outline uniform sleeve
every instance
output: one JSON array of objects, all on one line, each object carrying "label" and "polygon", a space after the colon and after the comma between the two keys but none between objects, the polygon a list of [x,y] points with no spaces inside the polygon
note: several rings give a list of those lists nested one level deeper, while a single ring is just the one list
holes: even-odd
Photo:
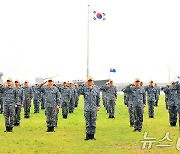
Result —
[{"label": "uniform sleeve", "polygon": [[115,96],[117,100],[117,88],[115,86]]},{"label": "uniform sleeve", "polygon": [[33,97],[33,91],[31,87],[30,89],[30,99],[34,98]]},{"label": "uniform sleeve", "polygon": [[59,91],[60,90],[57,90],[56,97],[56,105],[61,106],[62,102],[61,95]]},{"label": "uniform sleeve", "polygon": [[25,99],[24,90],[23,88],[21,94],[21,100],[22,98],[21,102],[22,100],[21,104],[23,104]]},{"label": "uniform sleeve", "polygon": [[130,85],[131,87],[131,83],[129,86],[128,84],[125,88],[124,86],[123,92],[126,93],[130,93],[132,91]]},{"label": "uniform sleeve", "polygon": [[100,107],[100,92],[97,88],[97,92],[96,105],[98,107]]},{"label": "uniform sleeve", "polygon": [[144,90],[143,95],[143,102],[145,106],[146,104],[146,93],[144,89],[143,92]]},{"label": "uniform sleeve", "polygon": [[4,91],[4,89],[3,85],[0,85],[0,93],[3,93]]},{"label": "uniform sleeve", "polygon": [[19,100],[20,102],[18,95],[18,91],[19,90],[15,89],[15,103],[14,101],[15,105]]}]

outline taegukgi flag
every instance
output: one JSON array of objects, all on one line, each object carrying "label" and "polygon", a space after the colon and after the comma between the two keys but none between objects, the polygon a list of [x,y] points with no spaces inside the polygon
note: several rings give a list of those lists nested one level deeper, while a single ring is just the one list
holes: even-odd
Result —
[{"label": "taegukgi flag", "polygon": [[96,21],[105,21],[106,19],[106,14],[102,12],[92,10],[93,20]]}]

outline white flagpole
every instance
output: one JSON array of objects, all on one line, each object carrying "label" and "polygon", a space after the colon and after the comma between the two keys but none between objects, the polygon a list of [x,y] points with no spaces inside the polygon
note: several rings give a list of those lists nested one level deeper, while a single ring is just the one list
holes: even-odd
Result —
[{"label": "white flagpole", "polygon": [[89,9],[90,5],[88,5],[88,17],[87,30],[87,78],[89,75]]}]

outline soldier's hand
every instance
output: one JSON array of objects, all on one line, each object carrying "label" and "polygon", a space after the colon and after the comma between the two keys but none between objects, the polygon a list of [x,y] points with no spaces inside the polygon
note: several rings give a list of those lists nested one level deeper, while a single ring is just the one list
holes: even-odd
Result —
[{"label": "soldier's hand", "polygon": [[100,107],[96,107],[96,110],[99,111],[100,109]]},{"label": "soldier's hand", "polygon": [[17,106],[17,104],[15,104],[15,109]]},{"label": "soldier's hand", "polygon": [[144,109],[146,107],[145,103],[144,105]]}]

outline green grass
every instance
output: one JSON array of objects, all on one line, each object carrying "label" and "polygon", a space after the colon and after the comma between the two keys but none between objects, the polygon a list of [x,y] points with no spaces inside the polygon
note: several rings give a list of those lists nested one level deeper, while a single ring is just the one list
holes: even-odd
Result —
[{"label": "green grass", "polygon": [[[170,127],[168,120],[168,113],[166,109],[165,110],[164,96],[162,95],[159,103],[159,107],[155,107],[155,119],[149,119],[147,113],[147,107],[145,107],[143,128],[142,132],[133,132],[133,128],[129,126],[129,117],[127,108],[123,102],[123,95],[119,95],[117,100],[116,107],[115,119],[108,119],[104,108],[101,104],[101,109],[98,113],[97,126],[95,138],[98,140],[94,141],[84,141],[85,133],[85,124],[83,112],[83,99],[81,96],[79,106],[75,111],[75,113],[69,115],[68,120],[62,119],[62,115],[60,111],[59,118],[59,125],[56,129],[56,133],[46,133],[46,127],[44,111],[41,110],[40,114],[33,114],[33,106],[31,109],[31,119],[24,119],[22,114],[21,127],[15,127],[13,133],[4,133],[4,117],[0,114],[0,153],[68,153],[131,153],[180,153],[176,148],[177,137],[180,137],[179,131],[178,127]],[[142,149],[142,143],[139,141],[143,140],[144,131],[148,131],[148,137],[155,137],[157,142],[153,144],[151,149]],[[158,144],[158,140],[162,139],[169,130],[172,142],[167,141],[163,141],[161,144],[167,143],[173,145],[170,147],[156,147],[156,144]]]}]

